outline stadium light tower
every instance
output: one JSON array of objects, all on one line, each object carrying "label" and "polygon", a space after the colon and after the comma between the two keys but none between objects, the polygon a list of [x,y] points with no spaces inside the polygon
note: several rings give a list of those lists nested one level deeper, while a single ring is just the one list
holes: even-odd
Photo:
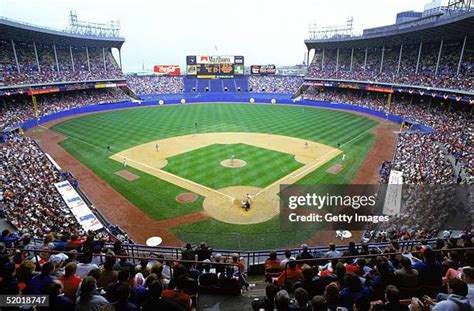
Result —
[{"label": "stadium light tower", "polygon": [[466,12],[466,11],[470,11],[474,9],[474,4],[472,0],[449,0],[447,7],[447,13],[450,15],[454,15]]},{"label": "stadium light tower", "polygon": [[321,40],[333,38],[339,38],[350,37],[354,36],[354,28],[353,26],[354,20],[352,16],[348,17],[345,25],[331,26],[320,27],[315,23],[309,25],[309,40]]},{"label": "stadium light tower", "polygon": [[69,25],[68,30],[72,33],[83,35],[95,36],[100,37],[116,38],[120,36],[120,20],[112,20],[107,23],[87,22],[88,21],[79,20],[77,13],[71,10],[69,16]]}]

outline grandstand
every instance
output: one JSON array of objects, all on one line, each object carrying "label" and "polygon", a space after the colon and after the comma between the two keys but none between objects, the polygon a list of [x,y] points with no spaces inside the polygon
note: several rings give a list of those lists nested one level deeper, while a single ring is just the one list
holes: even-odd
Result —
[{"label": "grandstand", "polygon": [[[445,310],[474,310],[474,254],[471,206],[457,205],[450,191],[458,184],[472,192],[474,160],[472,129],[474,62],[474,11],[441,13],[393,25],[364,30],[361,36],[314,37],[305,41],[311,59],[306,76],[246,75],[211,79],[188,76],[122,74],[121,48],[125,41],[114,26],[111,32],[60,31],[0,18],[0,128],[3,132],[0,148],[0,224],[0,294],[48,295],[50,310],[83,309],[108,305],[127,310],[256,310],[405,310],[422,310],[421,304],[444,306]],[[333,138],[335,130],[352,132],[355,121],[380,124],[390,134],[364,138],[373,142],[365,151],[359,132],[342,142],[352,147],[331,163],[344,164],[346,154],[351,158],[364,158],[369,149],[382,143],[383,159],[378,155],[364,160],[372,165],[371,178],[357,179],[387,185],[399,172],[404,179],[397,182],[412,185],[436,185],[424,195],[439,199],[442,209],[434,210],[423,201],[409,198],[405,211],[384,224],[370,225],[346,240],[330,231],[316,231],[308,236],[294,232],[265,232],[243,237],[246,233],[210,233],[188,232],[189,242],[172,223],[172,217],[184,222],[194,217],[205,218],[201,205],[196,213],[172,214],[171,218],[151,219],[138,204],[147,199],[146,180],[162,193],[151,197],[152,205],[181,207],[171,187],[134,167],[133,159],[120,158],[119,163],[110,158],[129,141],[151,142],[155,131],[164,137],[188,135],[194,137],[217,128],[235,132],[244,125],[256,131],[271,118],[275,119],[263,134],[286,133],[285,126],[303,131],[306,142],[313,127]],[[240,247],[216,247],[195,239],[203,237],[214,238],[215,243],[234,239]],[[337,184],[356,180],[355,173],[344,179],[329,171],[334,165],[321,173]],[[151,235],[161,235],[163,245],[149,246]],[[229,226],[213,219],[205,229]],[[291,241],[274,248],[271,233],[281,240]],[[334,119],[321,120],[313,111],[324,111]],[[153,155],[168,146],[153,143]],[[277,155],[264,163],[284,161]],[[275,115],[264,109],[286,109]],[[194,201],[183,204],[190,209],[195,208]],[[116,61],[111,49],[117,49],[119,57]],[[334,148],[341,144],[338,137],[332,143]],[[181,118],[187,123],[175,129]],[[104,145],[101,137],[113,137]],[[120,169],[131,181],[117,174]],[[128,189],[138,192],[126,197]],[[204,124],[208,120],[219,120],[214,124]]]}]

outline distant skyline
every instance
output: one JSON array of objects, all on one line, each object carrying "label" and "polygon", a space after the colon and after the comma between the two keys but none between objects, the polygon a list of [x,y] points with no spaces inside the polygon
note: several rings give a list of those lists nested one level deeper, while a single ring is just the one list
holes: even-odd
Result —
[{"label": "distant skyline", "polygon": [[354,25],[356,32],[366,28],[394,24],[397,12],[412,10],[423,11],[423,6],[431,0],[362,0],[358,1],[342,0],[323,1],[309,0],[279,1],[263,0],[138,0],[130,1],[118,0],[114,1],[108,0],[97,1],[89,0],[0,0],[0,15],[9,18],[41,26],[62,29],[67,28],[70,9],[76,11],[80,20],[105,22],[118,19],[121,24],[121,36],[125,37],[126,41],[122,49],[122,63],[125,72],[141,71],[143,64],[148,71],[155,64],[174,64],[185,66],[185,55],[244,55],[246,66],[254,64],[273,64],[280,66],[302,64],[306,50],[304,41],[308,36],[309,25],[315,23],[319,26],[344,25],[351,15],[354,19]]}]

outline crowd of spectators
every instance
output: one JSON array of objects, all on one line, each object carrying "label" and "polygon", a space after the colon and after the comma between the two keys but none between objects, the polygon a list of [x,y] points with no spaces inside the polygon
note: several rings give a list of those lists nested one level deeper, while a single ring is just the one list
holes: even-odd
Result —
[{"label": "crowd of spectators", "polygon": [[415,85],[469,91],[474,91],[473,64],[474,50],[471,46],[466,47],[459,75],[457,73],[457,66],[461,50],[462,42],[444,43],[437,74],[436,67],[439,45],[425,44],[422,51],[418,72],[416,72],[416,65],[419,45],[404,45],[399,71],[397,73],[399,52],[400,47],[389,47],[384,50],[383,66],[381,68],[382,49],[372,48],[367,50],[367,60],[364,67],[365,57],[365,49],[354,49],[352,69],[350,63],[351,53],[344,53],[345,49],[340,49],[339,60],[337,64],[337,49],[325,49],[324,54],[324,67],[322,50],[317,51],[306,77],[379,82]]},{"label": "crowd of spectators", "polygon": [[[460,182],[460,176],[455,174],[454,168],[465,172],[468,177],[474,175],[474,150],[472,144],[472,121],[468,112],[458,109],[450,109],[447,105],[439,104],[432,104],[416,99],[412,100],[399,96],[394,96],[392,103],[388,106],[386,96],[361,92],[351,92],[323,91],[310,87],[302,94],[302,98],[349,104],[368,108],[379,111],[385,111],[393,115],[400,116],[413,123],[420,123],[431,127],[437,132],[431,133],[425,133],[410,131],[403,132],[399,137],[395,157],[389,168],[384,169],[382,177],[385,183],[391,169],[403,171],[404,182],[410,184],[440,184]],[[448,155],[453,157],[454,163],[448,162]]]},{"label": "crowd of spectators", "polygon": [[176,94],[183,93],[184,89],[184,84],[182,76],[160,76],[156,75],[146,76],[140,76],[129,75],[127,78],[127,82],[130,88],[138,95],[163,94]]},{"label": "crowd of spectators", "polygon": [[88,58],[85,47],[75,47],[70,50],[69,46],[64,46],[56,45],[57,63],[54,52],[53,45],[37,44],[37,48],[39,67],[37,62],[33,43],[15,42],[15,50],[17,54],[18,63],[18,67],[15,59],[11,42],[0,40],[0,85],[16,85],[76,81],[123,79],[123,73],[113,57],[111,50],[107,49],[104,54],[101,48],[88,47]]},{"label": "crowd of spectators", "polygon": [[[0,149],[0,189],[1,195],[0,199],[1,211],[8,221],[23,234],[27,235],[31,238],[42,238],[45,234],[55,233],[64,237],[77,236],[82,236],[86,234],[64,202],[54,185],[55,183],[66,180],[66,176],[59,172],[39,147],[33,139],[16,134],[10,134]],[[16,234],[6,234],[12,239],[19,238]],[[6,238],[3,233],[1,238]]]},{"label": "crowd of spectators", "polygon": [[[268,280],[272,283],[266,287],[266,297],[257,300],[252,303],[253,310],[325,310],[387,310],[448,310],[452,311],[471,310],[474,306],[474,251],[462,249],[472,247],[472,237],[468,236],[462,241],[451,240],[446,244],[442,239],[433,247],[424,242],[419,243],[411,252],[401,253],[400,245],[394,241],[384,250],[369,249],[368,244],[362,244],[359,249],[352,241],[346,250],[342,251],[337,250],[334,244],[330,245],[328,251],[315,254],[308,252],[307,246],[303,245],[300,253],[294,258],[288,250],[283,258],[278,258],[273,251],[265,262],[265,272],[274,276]],[[361,257],[365,255],[373,255],[370,257]]]},{"label": "crowd of spectators", "polygon": [[39,246],[33,246],[28,236],[21,237],[7,246],[16,248],[15,253],[5,249],[5,245],[0,245],[0,292],[13,295],[20,294],[36,294],[49,295],[50,310],[97,310],[108,306],[112,310],[158,310],[169,311],[190,310],[196,306],[196,296],[199,288],[209,288],[214,295],[219,289],[224,291],[235,290],[238,294],[249,285],[245,283],[244,274],[245,266],[237,253],[226,256],[215,254],[204,242],[198,247],[187,245],[182,251],[181,260],[167,258],[159,254],[149,257],[138,259],[127,258],[127,249],[119,242],[108,244],[90,235],[84,238],[59,240],[51,234],[45,236],[43,244]]},{"label": "crowd of spectators", "polygon": [[[203,242],[197,247],[187,244],[181,251],[181,258],[168,258],[160,254],[135,259],[128,257],[127,249],[119,242],[108,244],[90,235],[84,238],[56,240],[53,234],[47,234],[42,245],[34,244],[26,234],[14,241],[0,243],[0,292],[11,295],[24,294],[48,295],[51,310],[92,310],[109,307],[113,310],[194,310],[197,306],[197,295],[207,290],[217,298],[219,293],[237,290],[237,294],[247,289],[245,261],[236,253],[226,256],[216,253]],[[267,283],[264,297],[253,300],[250,307],[256,311],[332,310],[386,311],[431,310],[467,311],[474,309],[474,253],[471,233],[467,233],[460,239],[437,240],[435,244],[430,245],[424,240],[403,253],[399,242],[393,241],[384,249],[374,248],[364,243],[358,246],[353,241],[346,247],[338,248],[331,243],[326,251],[311,252],[306,244],[297,252],[286,251],[281,259],[272,251],[264,263],[265,279]]]},{"label": "crowd of spectators", "polygon": [[249,86],[249,92],[262,93],[275,93],[294,94],[299,88],[303,82],[303,77],[299,76],[276,76],[271,75],[267,76],[257,76],[251,75],[248,80]]},{"label": "crowd of spectators", "polygon": [[[40,117],[74,108],[97,104],[118,102],[131,99],[120,89],[105,88],[107,89],[100,89],[55,93],[40,95],[37,96],[38,116]],[[25,121],[35,118],[35,114],[30,96],[12,96],[6,97],[3,103],[0,103],[0,130],[10,126],[15,126],[20,125]]]}]

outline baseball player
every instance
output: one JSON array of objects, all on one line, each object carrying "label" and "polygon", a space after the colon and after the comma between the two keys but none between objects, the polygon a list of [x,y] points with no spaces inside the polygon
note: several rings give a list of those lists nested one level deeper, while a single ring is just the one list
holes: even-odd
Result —
[{"label": "baseball player", "polygon": [[126,167],[127,167],[127,160],[124,156],[123,161],[123,166]]},{"label": "baseball player", "polygon": [[342,157],[342,161],[345,161],[346,159],[346,154],[343,154]]},{"label": "baseball player", "polygon": [[159,149],[159,144],[156,144],[155,147],[155,148],[158,153]]}]

